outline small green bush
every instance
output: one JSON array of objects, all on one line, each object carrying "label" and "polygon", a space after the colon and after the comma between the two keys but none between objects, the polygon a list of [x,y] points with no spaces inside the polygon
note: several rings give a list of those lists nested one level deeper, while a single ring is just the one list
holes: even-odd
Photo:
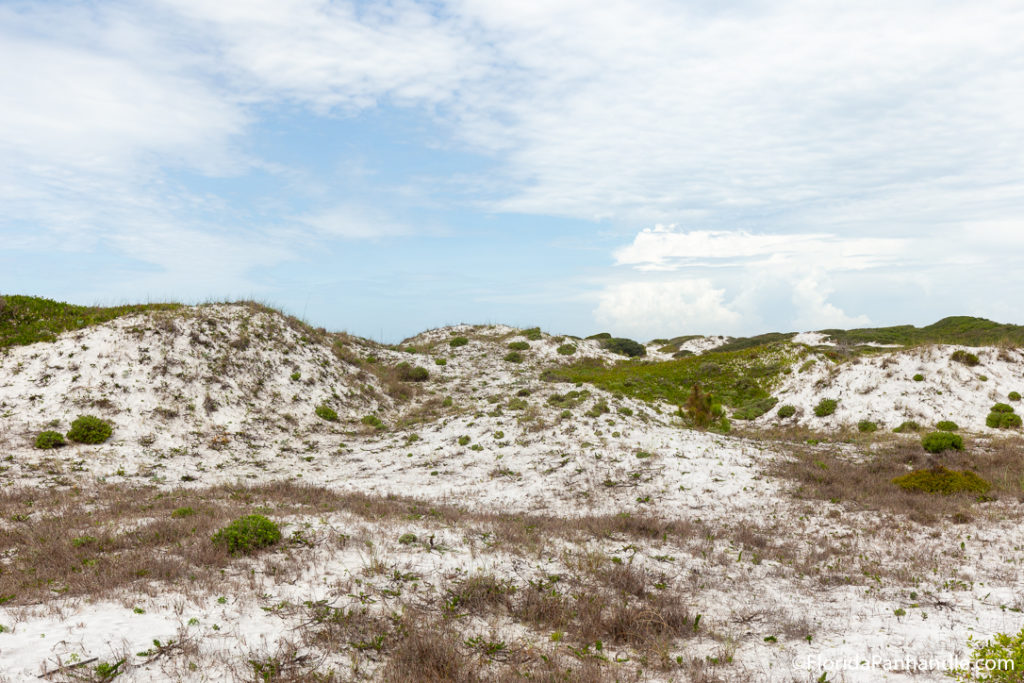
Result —
[{"label": "small green bush", "polygon": [[949,675],[960,683],[1021,683],[1021,675],[1024,670],[1024,628],[1014,636],[998,632],[989,640],[979,643],[972,636],[968,636],[968,646],[973,648],[971,655],[972,664],[969,668],[950,671]]},{"label": "small green bush", "polygon": [[467,435],[463,435],[458,437],[457,441],[460,446],[468,445],[471,441],[471,437]]},{"label": "small green bush", "polygon": [[315,414],[319,417],[324,420],[333,422],[338,420],[338,416],[335,410],[324,404],[320,404],[315,409]]},{"label": "small green bush", "polygon": [[646,355],[646,348],[641,344],[633,340],[625,338],[611,338],[602,342],[602,347],[616,354],[631,357],[641,357]]},{"label": "small green bush", "polygon": [[540,340],[543,336],[539,327],[533,327],[522,331],[521,334],[528,339],[534,341]]},{"label": "small green bush", "polygon": [[960,435],[944,431],[930,432],[922,438],[922,445],[925,450],[932,453],[940,453],[947,450],[963,450],[963,440]]},{"label": "small green bush", "polygon": [[557,353],[561,355],[572,355],[576,353],[577,347],[573,344],[562,344],[557,349]]},{"label": "small green bush", "polygon": [[920,382],[924,381],[925,378],[923,374],[918,373],[914,375],[912,379],[916,382]]},{"label": "small green bush", "polygon": [[991,428],[1006,429],[1021,427],[1022,423],[1021,417],[1013,413],[1001,412],[991,412],[986,419],[986,425]]},{"label": "small green bush", "polygon": [[973,472],[966,470],[958,471],[950,470],[940,466],[935,468],[914,471],[893,479],[892,482],[905,490],[933,494],[950,495],[963,492],[970,493],[985,494],[990,488],[990,484]]},{"label": "small green bush", "polygon": [[1011,391],[1008,395],[1008,400],[1016,402],[1021,400],[1021,394],[1016,391]]},{"label": "small green bush", "polygon": [[772,409],[777,404],[778,399],[774,397],[765,397],[767,398],[754,399],[737,406],[733,413],[733,418],[744,420],[753,420],[763,415]]},{"label": "small green bush", "polygon": [[298,381],[301,377],[301,373],[297,371],[295,371],[290,375],[290,379],[293,381]]},{"label": "small green bush", "polygon": [[900,425],[893,429],[893,432],[899,433],[914,432],[920,431],[921,425],[915,421],[909,420],[900,424]]},{"label": "small green bush", "polygon": [[979,365],[980,361],[979,357],[972,353],[962,350],[957,350],[951,355],[950,359],[955,362],[971,367]]},{"label": "small green bush", "polygon": [[1008,404],[1002,403],[996,403],[991,407],[990,412],[997,413],[1014,413],[1014,408]]},{"label": "small green bush", "polygon": [[172,518],[179,519],[189,517],[195,515],[196,511],[191,506],[187,506],[183,507],[179,507],[172,511],[171,516]]},{"label": "small green bush", "polygon": [[252,514],[237,519],[215,533],[212,538],[213,543],[225,547],[231,555],[241,554],[249,554],[266,547],[276,544],[281,538],[281,532],[277,524],[262,515]]},{"label": "small green bush", "polygon": [[796,407],[788,404],[780,407],[777,413],[777,416],[782,419],[786,419],[795,415],[796,411]]},{"label": "small green bush", "polygon": [[835,413],[839,402],[837,399],[824,398],[814,407],[814,414],[819,417],[829,416]]},{"label": "small green bush", "polygon": [[858,430],[862,433],[871,433],[876,432],[878,428],[877,423],[866,419],[858,422]]},{"label": "small green bush", "polygon": [[590,417],[596,418],[602,415],[610,412],[610,408],[607,402],[603,399],[596,402],[585,414]]},{"label": "small green bush", "polygon": [[612,335],[606,332],[602,332],[586,337],[587,340],[604,340],[611,339]]},{"label": "small green bush", "polygon": [[398,538],[398,542],[403,545],[411,545],[416,543],[418,539],[416,535],[410,532],[408,532],[403,534]]},{"label": "small green bush", "polygon": [[624,406],[618,408],[617,412],[622,415],[627,416],[631,416],[635,413],[631,408]]},{"label": "small green bush", "polygon": [[517,351],[511,351],[504,356],[503,360],[508,362],[517,363],[521,363],[524,358],[522,354]]},{"label": "small green bush", "polygon": [[460,336],[456,336],[449,341],[450,348],[455,348],[466,345],[470,342],[466,337]]},{"label": "small green bush", "polygon": [[936,429],[941,431],[952,432],[958,431],[959,427],[956,423],[948,420],[943,420],[936,423]]},{"label": "small green bush", "polygon": [[444,366],[447,364],[447,360],[444,358],[439,358],[435,359],[435,365],[440,366]]},{"label": "small green bush", "polygon": [[65,445],[65,440],[63,435],[55,431],[49,430],[40,433],[35,440],[35,448],[40,449],[51,449],[60,447]]},{"label": "small green bush", "polygon": [[79,443],[90,444],[99,444],[109,439],[112,434],[112,428],[110,424],[94,416],[85,415],[87,416],[80,416],[72,422],[71,428],[67,434],[68,439]]},{"label": "small green bush", "polygon": [[429,377],[429,373],[427,369],[420,366],[413,367],[409,363],[403,362],[395,366],[398,376],[401,381],[414,382],[425,382]]},{"label": "small green bush", "polygon": [[367,415],[362,418],[361,421],[362,424],[374,427],[378,429],[383,429],[384,425],[380,418],[374,415]]},{"label": "small green bush", "polygon": [[522,351],[529,350],[530,346],[529,342],[523,341],[514,341],[507,345],[509,349],[517,351]]}]

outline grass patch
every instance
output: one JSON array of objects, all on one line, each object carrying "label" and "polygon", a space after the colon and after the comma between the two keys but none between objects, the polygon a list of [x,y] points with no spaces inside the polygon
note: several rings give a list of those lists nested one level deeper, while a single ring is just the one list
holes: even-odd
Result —
[{"label": "grass patch", "polygon": [[992,486],[976,474],[968,470],[955,471],[939,466],[934,468],[917,470],[894,478],[891,482],[905,490],[933,494],[950,495],[958,493],[967,493],[986,494]]},{"label": "grass patch", "polygon": [[777,404],[778,399],[774,397],[768,397],[761,399],[756,399],[743,403],[735,409],[732,415],[733,418],[743,420],[753,420],[763,415],[772,409]]},{"label": "grass patch", "polygon": [[920,328],[911,325],[907,325],[879,328],[862,328],[850,330],[827,329],[820,331],[831,337],[839,345],[857,345],[870,343],[893,344],[909,346],[931,343],[969,346],[973,347],[997,345],[1003,343],[1010,343],[1019,346],[1024,344],[1024,326],[997,323],[983,318],[964,316],[955,316],[942,319],[930,325]]}]

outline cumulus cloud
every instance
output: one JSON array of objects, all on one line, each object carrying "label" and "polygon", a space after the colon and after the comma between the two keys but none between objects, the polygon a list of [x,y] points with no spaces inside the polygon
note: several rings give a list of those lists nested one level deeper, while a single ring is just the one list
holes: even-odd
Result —
[{"label": "cumulus cloud", "polygon": [[725,290],[716,288],[709,279],[688,279],[684,280],[646,282],[642,281],[621,283],[609,286],[599,294],[599,301],[594,313],[597,322],[610,326],[616,333],[647,337],[652,337],[674,331],[708,334],[734,331],[741,317],[724,303]]}]

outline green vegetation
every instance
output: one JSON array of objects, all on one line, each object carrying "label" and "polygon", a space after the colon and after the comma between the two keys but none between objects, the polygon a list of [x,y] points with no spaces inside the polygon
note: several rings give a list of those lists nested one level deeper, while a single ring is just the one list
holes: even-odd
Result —
[{"label": "green vegetation", "polygon": [[471,441],[471,437],[467,435],[459,436],[457,440],[459,445],[462,446],[468,445]]},{"label": "green vegetation", "polygon": [[625,338],[609,338],[602,342],[601,346],[605,349],[617,354],[632,358],[646,356],[646,348],[641,344],[633,340]]},{"label": "green vegetation", "polygon": [[573,344],[567,344],[560,345],[557,349],[557,353],[561,355],[572,355],[576,353],[577,347]]},{"label": "green vegetation", "polygon": [[920,382],[924,381],[925,378],[923,374],[918,373],[914,375],[912,379],[916,382]]},{"label": "green vegetation", "polygon": [[526,329],[521,332],[523,336],[532,341],[536,341],[541,339],[542,335],[541,331],[539,327],[535,327]]},{"label": "green vegetation", "polygon": [[940,466],[930,469],[916,470],[893,479],[892,482],[905,490],[933,494],[950,495],[963,492],[968,493],[985,494],[990,488],[990,484],[975,473],[967,470],[958,471],[952,470]]},{"label": "green vegetation", "polygon": [[103,443],[112,436],[112,428],[110,424],[94,416],[86,415],[77,417],[71,424],[71,428],[67,434],[68,439],[79,443],[90,444],[96,444]]},{"label": "green vegetation", "polygon": [[177,519],[185,518],[188,517],[193,516],[197,513],[194,508],[190,506],[185,506],[174,509],[171,513],[171,517]]},{"label": "green vegetation", "polygon": [[880,328],[865,328],[850,330],[827,329],[820,332],[830,336],[838,345],[854,345],[870,343],[893,344],[908,346],[930,343],[956,344],[973,347],[997,345],[1002,342],[1008,342],[1018,346],[1024,345],[1024,326],[997,323],[983,318],[964,316],[956,316],[942,319],[933,324],[920,328],[908,325]]},{"label": "green vegetation", "polygon": [[1008,399],[1015,402],[1021,400],[1021,394],[1016,391],[1011,391],[1008,395]]},{"label": "green vegetation", "polygon": [[301,374],[299,371],[295,371],[290,375],[290,379],[293,381],[297,381],[301,379]]},{"label": "green vegetation", "polygon": [[777,416],[782,419],[786,419],[791,417],[795,415],[796,411],[796,407],[788,404],[780,407],[777,413]]},{"label": "green vegetation", "polygon": [[429,373],[427,369],[420,366],[413,367],[408,362],[402,362],[395,366],[399,380],[409,382],[423,382],[429,379]]},{"label": "green vegetation", "polygon": [[877,423],[866,419],[858,422],[858,431],[862,433],[872,433],[877,431],[878,427]]},{"label": "green vegetation", "polygon": [[957,350],[950,355],[950,360],[954,362],[960,363],[969,367],[973,367],[979,365],[980,361],[979,357],[975,354],[962,350]]},{"label": "green vegetation", "polygon": [[455,348],[466,345],[470,342],[467,337],[461,336],[456,336],[449,341],[449,345],[451,348]]},{"label": "green vegetation", "polygon": [[574,390],[563,394],[556,394],[549,396],[547,403],[553,406],[564,408],[571,408],[576,406],[583,402],[590,396],[590,392],[585,390],[579,391]]},{"label": "green vegetation", "polygon": [[751,337],[734,339],[716,348],[715,351],[720,352],[727,352],[740,351],[765,346],[778,344],[782,342],[787,342],[795,336],[795,333],[767,333]]},{"label": "green vegetation", "polygon": [[647,401],[662,400],[675,405],[684,405],[694,384],[700,383],[703,390],[710,392],[725,406],[736,408],[752,400],[769,398],[771,389],[781,375],[782,370],[791,364],[796,355],[782,345],[729,352],[709,352],[703,355],[655,363],[644,363],[637,361],[622,361],[610,367],[595,359],[583,359],[571,365],[546,371],[543,375],[545,379],[589,383],[615,394],[620,394]]},{"label": "green vegetation", "polygon": [[215,533],[212,538],[213,544],[225,547],[230,554],[249,554],[258,550],[276,544],[281,538],[281,532],[277,524],[262,515],[252,514],[237,519]]},{"label": "green vegetation", "polygon": [[511,351],[503,357],[503,360],[508,362],[515,363],[521,363],[524,359],[523,355],[517,351]]},{"label": "green vegetation", "polygon": [[986,419],[986,425],[991,428],[1006,429],[1017,428],[1021,427],[1022,423],[1021,416],[1011,413],[1005,413],[993,412],[988,415]]},{"label": "green vegetation", "polygon": [[602,332],[586,337],[587,340],[602,340],[611,339],[612,335],[606,332]]},{"label": "green vegetation", "polygon": [[440,366],[446,366],[447,362],[448,361],[444,358],[436,358],[435,361],[435,365]]},{"label": "green vegetation", "polygon": [[921,425],[915,421],[909,420],[901,424],[892,430],[896,433],[917,432],[921,430]]},{"label": "green vegetation", "polygon": [[685,405],[685,412],[681,406],[679,412],[680,416],[688,418],[695,426],[702,428],[709,428],[726,433],[730,430],[730,423],[724,415],[722,405],[714,400],[712,395],[703,391],[700,383],[696,383],[692,386]]},{"label": "green vegetation", "polygon": [[813,410],[814,414],[819,417],[826,417],[834,414],[838,406],[839,401],[836,399],[822,398]]},{"label": "green vegetation", "polygon": [[944,431],[930,432],[922,438],[922,447],[927,451],[933,453],[940,453],[947,450],[963,450],[963,440],[960,435]]},{"label": "green vegetation", "polygon": [[416,543],[418,539],[414,533],[408,532],[399,536],[398,542],[403,545],[411,545]]},{"label": "green vegetation", "polygon": [[48,430],[40,433],[35,440],[35,448],[40,449],[51,449],[60,447],[65,445],[65,440],[63,435],[55,431]]},{"label": "green vegetation", "polygon": [[514,341],[507,345],[509,349],[516,351],[524,351],[529,350],[530,346],[529,342],[525,341]]},{"label": "green vegetation", "polygon": [[585,414],[586,416],[596,418],[602,415],[610,412],[610,408],[607,402],[603,398],[594,404]]},{"label": "green vegetation", "polygon": [[335,410],[324,404],[320,404],[315,409],[315,414],[319,417],[324,420],[333,422],[338,420],[338,416]]},{"label": "green vegetation", "polygon": [[990,412],[997,413],[1014,413],[1014,408],[1008,404],[1002,403],[996,403],[991,407]]},{"label": "green vegetation", "polygon": [[753,420],[763,415],[772,409],[777,404],[778,399],[774,397],[768,397],[759,399],[753,399],[742,404],[736,407],[733,412],[732,417],[736,419],[745,420]]},{"label": "green vegetation", "polygon": [[361,423],[365,425],[371,426],[377,429],[383,429],[386,427],[380,419],[380,418],[374,415],[366,415],[361,419]]},{"label": "green vegetation", "polygon": [[[686,335],[673,338],[674,339],[664,340],[662,345],[658,350],[664,353],[673,353],[678,352],[683,344],[694,339],[700,338],[701,335]],[[650,343],[655,344],[663,340],[654,340]]]},{"label": "green vegetation", "polygon": [[959,427],[956,423],[948,420],[939,421],[936,425],[936,429],[941,431],[952,432],[958,431]]},{"label": "green vegetation", "polygon": [[107,322],[122,316],[158,310],[172,310],[180,308],[180,304],[150,304],[110,307],[79,306],[38,297],[14,295],[0,296],[0,348],[53,340],[62,332],[79,329]]},{"label": "green vegetation", "polygon": [[972,666],[965,669],[955,669],[948,674],[960,683],[1018,683],[1022,680],[1021,676],[1024,671],[1024,629],[1014,635],[997,633],[989,640],[979,643],[972,636],[968,636],[968,646],[973,648],[971,654]]}]

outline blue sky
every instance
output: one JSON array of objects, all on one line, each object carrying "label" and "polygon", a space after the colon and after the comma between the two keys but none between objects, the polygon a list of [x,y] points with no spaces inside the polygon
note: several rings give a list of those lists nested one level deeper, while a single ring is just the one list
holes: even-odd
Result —
[{"label": "blue sky", "polygon": [[753,334],[766,331],[932,322],[945,315],[970,314],[1023,324],[1024,186],[1024,8],[1018,2],[691,2],[546,0],[421,2],[223,1],[25,3],[0,1],[0,264],[0,292],[36,294],[79,303],[256,298],[329,327],[393,342],[428,327],[459,322],[504,322],[578,334],[604,330],[638,338],[695,333]]}]

